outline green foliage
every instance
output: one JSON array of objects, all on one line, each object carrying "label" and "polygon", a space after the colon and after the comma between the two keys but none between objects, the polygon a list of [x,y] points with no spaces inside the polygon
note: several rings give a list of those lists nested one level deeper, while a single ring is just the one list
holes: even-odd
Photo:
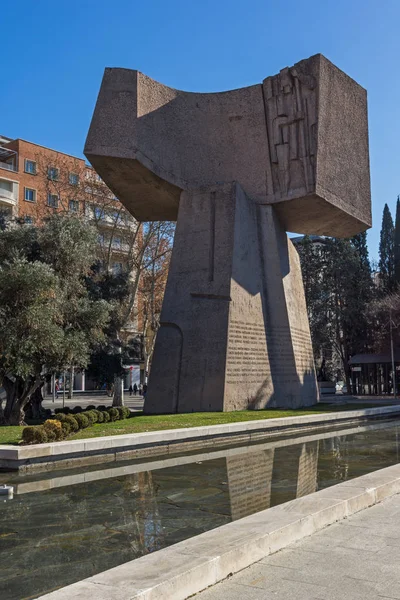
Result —
[{"label": "green foliage", "polygon": [[70,425],[71,431],[71,432],[75,432],[79,430],[79,425],[77,419],[73,416],[69,414],[68,413],[65,417],[64,422],[68,423]]},{"label": "green foliage", "polygon": [[91,299],[84,281],[96,256],[96,231],[79,218],[56,215],[39,227],[21,226],[0,231],[0,376],[7,395],[4,420],[9,423],[21,420],[24,407],[35,390],[44,380],[46,372],[55,372],[67,365],[86,367],[91,351],[105,340],[104,331],[108,321],[111,306],[106,301]]},{"label": "green foliage", "polygon": [[62,424],[59,420],[51,419],[50,420],[46,420],[43,426],[46,432],[49,441],[60,441],[63,437],[63,433]]},{"label": "green foliage", "polygon": [[399,195],[397,199],[396,210],[395,228],[394,239],[394,278],[397,289],[400,285],[400,199]]},{"label": "green foliage", "polygon": [[80,414],[84,415],[87,418],[89,422],[89,426],[93,425],[96,421],[97,419],[97,415],[93,415],[95,414],[91,411],[84,411],[84,412]]},{"label": "green foliage", "polygon": [[326,373],[320,372],[320,376],[346,378],[348,385],[350,372],[348,361],[351,355],[371,350],[374,340],[374,331],[368,307],[374,296],[374,288],[372,280],[365,235],[361,234],[349,240],[330,238],[324,238],[316,243],[306,236],[298,247],[301,262],[307,306],[317,371],[323,361],[326,368]]},{"label": "green foliage", "polygon": [[75,414],[81,413],[83,412],[83,408],[80,406],[76,406],[72,409],[72,413]]},{"label": "green foliage", "polygon": [[112,407],[107,410],[107,411],[110,417],[111,422],[112,421],[116,421],[120,419],[120,414],[117,408],[116,407]]},{"label": "green foliage", "polygon": [[23,429],[22,434],[22,439],[25,444],[34,444],[45,443],[49,440],[45,428],[42,426],[28,426]]},{"label": "green foliage", "polygon": [[97,410],[99,411],[103,411],[107,410],[107,407],[104,405],[99,405],[98,407],[97,405]]},{"label": "green foliage", "polygon": [[104,419],[104,423],[110,422],[111,418],[109,413],[107,412],[109,411],[104,411],[103,413]]},{"label": "green foliage", "polygon": [[70,424],[66,421],[62,421],[61,423],[62,429],[62,435],[64,438],[68,436],[71,432],[71,428]]},{"label": "green foliage", "polygon": [[128,407],[123,406],[121,407],[114,407],[118,410],[120,419],[125,419],[130,417],[130,411]]},{"label": "green foliage", "polygon": [[104,412],[100,411],[98,411],[98,423],[103,423],[104,421]]},{"label": "green foliage", "polygon": [[83,429],[89,427],[89,420],[87,416],[82,413],[78,413],[74,415],[74,417],[76,420],[80,429]]},{"label": "green foliage", "polygon": [[115,407],[117,411],[118,409],[119,417],[120,419],[124,419],[125,417],[124,407],[122,406],[118,406],[120,407]]},{"label": "green foliage", "polygon": [[383,212],[381,233],[380,234],[379,257],[379,265],[380,287],[382,294],[390,293],[394,291],[395,285],[395,234],[393,222],[389,207],[385,204]]},{"label": "green foliage", "polygon": [[56,420],[59,420],[61,422],[65,421],[67,415],[61,412],[57,413],[56,413],[53,418]]}]

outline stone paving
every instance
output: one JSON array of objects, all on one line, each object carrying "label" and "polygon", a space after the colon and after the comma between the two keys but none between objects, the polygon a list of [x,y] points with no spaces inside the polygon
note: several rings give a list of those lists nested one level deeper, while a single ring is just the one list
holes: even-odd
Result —
[{"label": "stone paving", "polygon": [[[84,408],[90,405],[96,405],[94,406],[102,405],[111,406],[113,399],[104,393],[94,394],[88,394],[82,395],[78,393],[73,395],[72,399],[65,398],[65,406],[73,407],[78,405]],[[132,410],[143,410],[143,405],[144,401],[142,396],[129,396],[129,393],[124,393],[124,405],[128,407]],[[59,408],[63,407],[63,402],[62,391],[54,402],[51,396],[46,396],[43,402],[43,407],[52,409]]]},{"label": "stone paving", "polygon": [[296,543],[279,552],[268,557],[195,596],[195,600],[294,600],[357,600],[400,599],[400,494],[398,494]]}]

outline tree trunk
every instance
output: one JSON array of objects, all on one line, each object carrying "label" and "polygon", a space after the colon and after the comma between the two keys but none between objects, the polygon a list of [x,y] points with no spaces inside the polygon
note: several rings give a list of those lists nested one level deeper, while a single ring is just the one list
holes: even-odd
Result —
[{"label": "tree trunk", "polygon": [[68,399],[72,399],[73,397],[74,376],[74,366],[72,366],[70,370],[70,382],[68,395]]},{"label": "tree trunk", "polygon": [[124,381],[123,377],[117,376],[115,376],[114,381],[114,389],[113,402],[112,406],[124,406],[124,398],[123,387]]},{"label": "tree trunk", "polygon": [[33,392],[28,403],[26,408],[30,408],[31,416],[32,420],[42,420],[45,416],[45,412],[42,406],[43,398],[42,391],[43,383]]},{"label": "tree trunk", "polygon": [[24,425],[24,415],[25,417],[24,409],[28,402],[30,397],[41,384],[43,383],[41,379],[25,381],[17,377],[13,380],[8,377],[3,377],[3,385],[6,392],[6,403],[2,418],[4,425]]}]

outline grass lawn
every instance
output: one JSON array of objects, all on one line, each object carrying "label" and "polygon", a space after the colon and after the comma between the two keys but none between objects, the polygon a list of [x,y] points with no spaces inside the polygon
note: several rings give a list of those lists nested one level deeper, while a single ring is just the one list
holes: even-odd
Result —
[{"label": "grass lawn", "polygon": [[[222,424],[254,420],[306,415],[347,410],[354,410],[373,407],[378,404],[364,402],[366,403],[340,405],[320,404],[306,409],[290,410],[277,410],[273,409],[230,412],[209,412],[165,415],[144,415],[140,412],[136,413],[134,417],[121,421],[111,422],[104,424],[96,424],[75,434],[67,439],[80,439],[125,434],[171,429]],[[17,444],[21,441],[22,427],[14,426],[0,426],[0,444]]]}]

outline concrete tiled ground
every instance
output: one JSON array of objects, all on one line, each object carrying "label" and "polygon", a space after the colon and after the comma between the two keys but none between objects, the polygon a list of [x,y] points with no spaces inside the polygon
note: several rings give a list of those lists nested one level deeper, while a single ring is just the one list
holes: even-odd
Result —
[{"label": "concrete tiled ground", "polygon": [[196,595],[195,600],[294,600],[362,600],[400,599],[400,494],[399,494],[327,528],[280,551],[247,568],[228,579]]},{"label": "concrete tiled ground", "polygon": [[[102,405],[111,406],[113,399],[105,394],[88,394],[86,395],[74,394],[73,399],[65,398],[65,406],[69,406],[71,408],[78,405],[84,407],[91,405]],[[132,410],[142,410],[144,401],[142,396],[129,396],[129,393],[124,393],[124,404]],[[63,407],[63,402],[62,393],[60,393],[58,398],[53,402],[52,398],[48,396],[43,400],[43,407],[53,409]]]}]

